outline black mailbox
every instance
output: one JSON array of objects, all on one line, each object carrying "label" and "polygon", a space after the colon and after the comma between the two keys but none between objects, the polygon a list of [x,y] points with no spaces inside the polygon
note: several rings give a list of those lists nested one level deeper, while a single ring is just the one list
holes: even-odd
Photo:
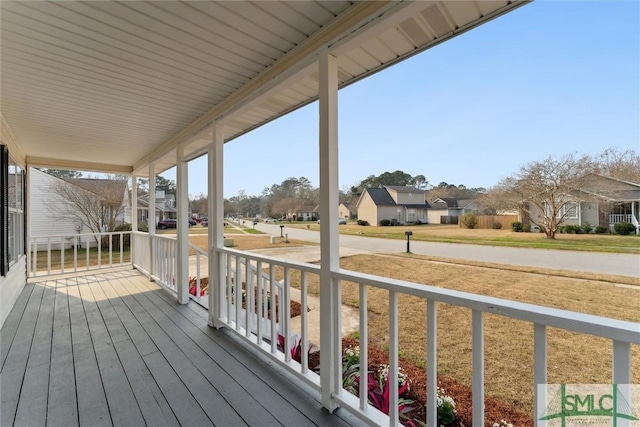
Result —
[{"label": "black mailbox", "polygon": [[407,237],[407,247],[406,252],[409,253],[410,253],[410,236],[412,236],[412,231],[406,231],[405,234]]}]

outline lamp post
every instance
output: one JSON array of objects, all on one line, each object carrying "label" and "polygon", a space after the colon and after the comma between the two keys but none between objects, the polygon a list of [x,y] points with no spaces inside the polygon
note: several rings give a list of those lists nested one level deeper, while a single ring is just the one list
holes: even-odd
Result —
[{"label": "lamp post", "polygon": [[283,235],[283,230],[285,226],[284,225],[280,225],[281,235],[281,237],[285,237]]},{"label": "lamp post", "polygon": [[409,253],[410,253],[410,236],[412,236],[412,231],[406,231],[405,234],[407,237],[407,247],[406,252]]}]

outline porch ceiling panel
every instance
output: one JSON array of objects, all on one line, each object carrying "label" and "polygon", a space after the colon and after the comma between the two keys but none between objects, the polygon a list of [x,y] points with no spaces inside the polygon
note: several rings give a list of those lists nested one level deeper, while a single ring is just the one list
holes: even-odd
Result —
[{"label": "porch ceiling panel", "polygon": [[338,58],[341,88],[526,2],[503,1],[417,2],[283,1],[229,2],[201,1],[174,2],[56,1],[1,1],[1,115],[6,118],[27,156],[57,166],[105,165],[104,169],[129,170],[145,176],[148,162],[154,161],[159,172],[175,165],[175,148],[181,144],[189,157],[201,155],[210,141],[211,133],[203,128],[214,119],[224,119],[228,141],[318,98],[317,68],[312,63],[322,49],[330,48]]}]

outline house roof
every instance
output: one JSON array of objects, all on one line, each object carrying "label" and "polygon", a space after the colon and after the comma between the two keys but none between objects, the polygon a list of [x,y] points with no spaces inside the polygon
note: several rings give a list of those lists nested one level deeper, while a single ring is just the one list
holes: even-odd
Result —
[{"label": "house roof", "polygon": [[425,194],[426,192],[427,191],[416,188],[412,186],[383,186],[386,188],[397,192],[398,193],[421,193]]},{"label": "house roof", "polygon": [[580,179],[576,189],[594,195],[594,196],[614,201],[624,202],[640,200],[640,184],[634,183],[627,181],[594,173],[590,173]]},{"label": "house roof", "polygon": [[208,1],[124,2],[102,1],[0,2],[1,36],[2,113],[31,166],[119,172],[147,177],[152,162],[158,174],[176,165],[178,145],[183,159],[190,160],[205,153],[212,140],[211,122],[224,124],[224,141],[229,141],[319,98],[318,57],[327,51],[338,60],[338,86],[342,88],[528,3],[524,0],[404,2],[311,0],[307,1]]},{"label": "house roof", "polygon": [[315,212],[319,211],[319,205],[315,205],[317,206],[301,206],[297,208],[296,207],[296,212]]},{"label": "house roof", "polygon": [[438,198],[434,200],[434,203],[443,203],[448,208],[464,208],[476,201],[475,199],[463,199],[449,198],[443,197],[445,198]]},{"label": "house roof", "polygon": [[364,191],[368,193],[375,205],[380,206],[392,206],[397,204],[388,192],[387,189],[383,187],[384,188],[366,188]]}]

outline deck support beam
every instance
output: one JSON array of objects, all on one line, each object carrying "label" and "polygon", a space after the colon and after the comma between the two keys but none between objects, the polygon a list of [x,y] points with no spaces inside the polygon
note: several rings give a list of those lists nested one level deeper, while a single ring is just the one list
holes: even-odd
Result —
[{"label": "deck support beam", "polygon": [[334,278],[333,273],[339,271],[338,196],[339,185],[338,158],[338,79],[337,58],[325,52],[320,55],[319,64],[319,154],[320,176],[320,215],[322,222],[320,230],[321,267],[320,276],[320,322],[321,382],[322,404],[330,413],[337,408],[334,397],[341,389],[341,301],[340,282]]},{"label": "deck support beam", "polygon": [[224,325],[220,321],[223,312],[225,279],[225,264],[223,259],[225,255],[221,250],[223,247],[224,215],[223,170],[224,126],[215,122],[212,125],[212,141],[208,149],[208,215],[209,219],[208,232],[209,249],[208,254],[209,288],[209,315],[208,324],[213,327],[219,328]]},{"label": "deck support beam", "polygon": [[189,241],[188,176],[188,164],[184,157],[184,149],[178,146],[177,153],[177,169],[176,173],[177,183],[177,249],[177,276],[176,281],[177,299],[180,304],[185,304],[189,302],[189,259],[188,255]]}]

